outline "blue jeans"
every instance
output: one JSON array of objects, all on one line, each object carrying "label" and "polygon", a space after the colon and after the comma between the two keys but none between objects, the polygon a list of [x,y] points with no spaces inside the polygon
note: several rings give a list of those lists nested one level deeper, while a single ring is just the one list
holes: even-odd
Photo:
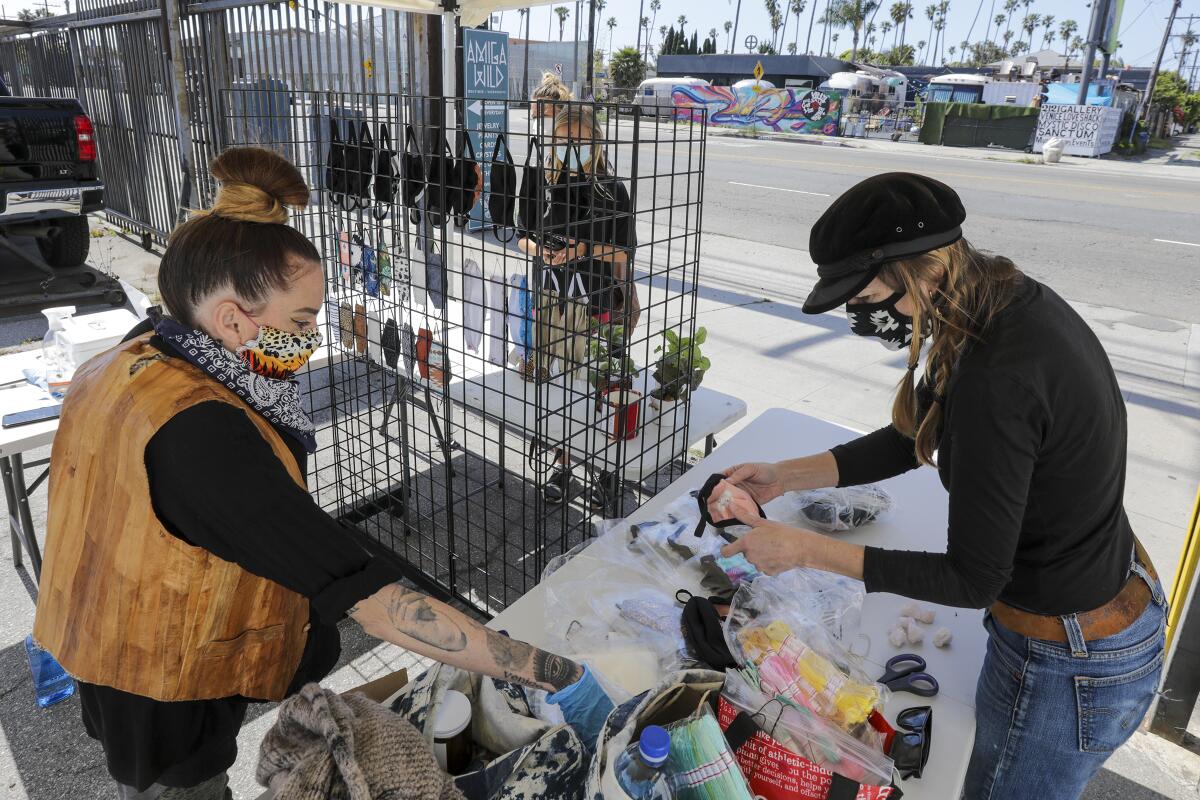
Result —
[{"label": "blue jeans", "polygon": [[993,800],[1036,797],[1040,800],[1075,800],[1111,753],[1128,739],[1141,723],[1158,689],[1164,657],[1166,605],[1160,584],[1152,582],[1153,598],[1139,618],[1120,633],[1085,643],[1074,618],[1064,618],[1072,643],[1058,643],[1027,638],[1000,625],[989,613],[983,620],[989,635],[986,656],[976,689],[976,737],[964,787],[965,800]]}]

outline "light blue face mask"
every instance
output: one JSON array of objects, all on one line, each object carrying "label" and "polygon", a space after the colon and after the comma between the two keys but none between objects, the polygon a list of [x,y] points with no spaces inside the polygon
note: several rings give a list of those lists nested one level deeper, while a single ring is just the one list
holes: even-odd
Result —
[{"label": "light blue face mask", "polygon": [[583,165],[590,164],[591,160],[591,145],[556,145],[554,149],[557,161],[563,165],[565,169],[573,171],[583,171]]}]

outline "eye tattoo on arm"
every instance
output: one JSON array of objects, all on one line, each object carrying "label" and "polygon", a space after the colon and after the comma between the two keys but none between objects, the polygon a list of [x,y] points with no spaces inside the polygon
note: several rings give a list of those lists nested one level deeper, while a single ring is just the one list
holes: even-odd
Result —
[{"label": "eye tattoo on arm", "polygon": [[524,642],[514,640],[501,634],[489,631],[487,641],[490,654],[508,681],[532,688],[551,687],[558,691],[579,680],[582,675],[582,667],[568,659],[536,648]]},{"label": "eye tattoo on arm", "polygon": [[388,617],[391,623],[398,631],[431,646],[447,652],[459,652],[467,648],[468,636],[457,623],[441,614],[430,605],[426,596],[397,585],[387,607]]}]

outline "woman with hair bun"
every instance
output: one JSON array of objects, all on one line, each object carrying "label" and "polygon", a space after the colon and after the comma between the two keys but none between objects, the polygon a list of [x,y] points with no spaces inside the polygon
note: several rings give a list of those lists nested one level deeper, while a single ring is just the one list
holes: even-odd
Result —
[{"label": "woman with hair bun", "polygon": [[78,681],[85,728],[101,743],[120,798],[209,800],[230,797],[226,772],[237,756],[236,739],[251,701],[278,701],[331,672],[341,653],[337,623],[348,614],[373,636],[466,670],[545,690],[585,741],[593,740],[611,704],[585,667],[485,628],[452,607],[402,585],[395,561],[369,550],[316,504],[306,488],[308,457],[316,448],[314,425],[303,409],[295,375],[321,343],[316,318],[325,296],[321,257],[314,245],[288,223],[288,208],[304,208],[310,193],[298,170],[280,156],[254,147],[223,152],[210,167],[220,186],[213,208],[198,213],[174,231],[160,266],[159,289],[170,316],[157,315],[131,332],[123,344],[83,364],[74,377],[53,447],[46,549],[33,635]]}]

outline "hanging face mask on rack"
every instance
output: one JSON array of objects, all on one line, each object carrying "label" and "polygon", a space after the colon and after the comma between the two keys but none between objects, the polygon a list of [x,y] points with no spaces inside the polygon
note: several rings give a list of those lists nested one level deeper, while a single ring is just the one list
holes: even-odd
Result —
[{"label": "hanging face mask on rack", "polygon": [[403,203],[409,210],[410,221],[415,225],[420,223],[420,213],[419,204],[425,189],[425,173],[423,159],[414,129],[411,124],[406,126],[403,162],[403,177],[402,181]]},{"label": "hanging face mask on rack", "polygon": [[879,338],[887,349],[898,350],[911,344],[913,333],[912,318],[897,310],[897,303],[904,296],[904,292],[897,292],[885,300],[875,303],[847,304],[846,313],[853,333],[860,336]]},{"label": "hanging face mask on rack", "polygon": [[[504,135],[498,135],[492,155],[489,193],[488,198],[488,209],[494,232],[498,239],[506,243],[513,238],[514,234],[507,230],[514,226],[514,214],[516,206],[518,185],[515,165]],[[504,229],[504,237],[500,234]]]}]

